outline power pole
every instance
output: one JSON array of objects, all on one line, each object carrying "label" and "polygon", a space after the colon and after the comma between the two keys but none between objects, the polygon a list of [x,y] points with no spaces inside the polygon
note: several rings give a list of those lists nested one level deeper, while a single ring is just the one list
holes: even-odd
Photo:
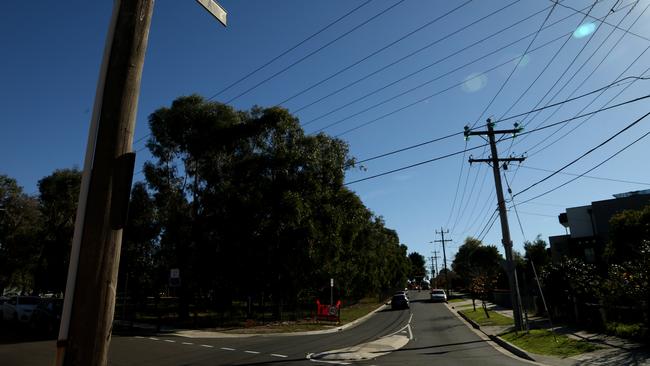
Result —
[{"label": "power pole", "polygon": [[445,231],[444,231],[441,226],[441,232],[435,231],[436,234],[440,234],[441,236],[441,240],[434,240],[434,242],[438,242],[442,243],[443,255],[443,264],[445,271],[445,284],[447,295],[449,296],[451,295],[449,283],[447,264],[446,255],[446,251],[445,246],[446,242],[450,242],[453,240],[449,239],[445,239],[444,235],[445,233],[449,233],[449,230]]},{"label": "power pole", "polygon": [[[65,296],[57,345],[55,365],[106,365],[113,320],[122,236],[122,230],[126,222],[135,158],[132,148],[133,135],[142,73],[153,9],[154,0],[115,0],[102,61],[87,144],[66,285]],[[212,0],[196,0],[225,26],[228,13]]]},{"label": "power pole", "polygon": [[437,260],[438,256],[437,255],[437,251],[434,250],[433,253],[434,255],[430,258],[432,258],[432,275],[434,279],[435,286],[433,287],[437,288],[437,267],[438,269]]},{"label": "power pole", "polygon": [[499,158],[495,138],[495,134],[511,134],[515,135],[523,129],[515,122],[515,129],[509,130],[494,130],[494,124],[489,118],[487,121],[487,131],[471,131],[467,125],[464,133],[466,138],[472,135],[487,135],[488,137],[491,150],[491,157],[487,159],[477,159],[469,158],[469,163],[480,162],[487,163],[491,165],[493,169],[502,233],[502,241],[506,256],[506,269],[508,274],[509,284],[511,291],[511,300],[513,307],[513,313],[516,330],[522,330],[523,320],[522,322],[521,306],[517,275],[513,258],[512,247],[513,244],[510,235],[507,214],[503,193],[500,172],[500,162],[506,163],[513,161],[521,162],[526,159],[522,157]]},{"label": "power pole", "polygon": [[65,297],[64,314],[57,344],[57,365],[106,365],[114,312],[122,233],[125,222],[132,180],[135,155],[132,151],[132,144],[141,78],[153,8],[153,0],[115,1],[96,98],[84,171],[84,194],[80,194],[78,213]]}]

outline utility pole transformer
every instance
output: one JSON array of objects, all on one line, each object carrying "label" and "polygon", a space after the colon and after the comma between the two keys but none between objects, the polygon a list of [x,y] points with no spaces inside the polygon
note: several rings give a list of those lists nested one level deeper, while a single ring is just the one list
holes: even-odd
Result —
[{"label": "utility pole transformer", "polygon": [[477,159],[469,158],[469,163],[480,162],[487,163],[491,165],[493,169],[502,233],[502,242],[506,256],[506,269],[508,276],[511,295],[511,302],[513,306],[513,313],[516,330],[522,330],[523,326],[521,306],[516,269],[513,258],[512,247],[513,244],[510,235],[507,213],[503,193],[500,172],[500,163],[514,161],[521,162],[526,159],[523,157],[514,157],[499,159],[495,137],[496,134],[511,134],[515,135],[523,129],[515,122],[515,129],[509,130],[494,130],[494,124],[489,118],[487,121],[487,131],[472,131],[466,125],[464,134],[466,138],[472,135],[487,135],[488,137],[491,150],[491,157],[487,159]]},{"label": "utility pole transformer", "polygon": [[449,230],[445,231],[444,231],[441,226],[441,232],[435,231],[436,234],[440,234],[441,236],[441,240],[434,240],[434,242],[438,242],[442,243],[443,255],[443,263],[445,271],[445,284],[446,292],[449,297],[450,293],[451,295],[450,290],[447,265],[446,256],[446,251],[445,246],[446,242],[450,242],[453,240],[449,239],[445,239],[444,235],[445,233],[449,233]]}]

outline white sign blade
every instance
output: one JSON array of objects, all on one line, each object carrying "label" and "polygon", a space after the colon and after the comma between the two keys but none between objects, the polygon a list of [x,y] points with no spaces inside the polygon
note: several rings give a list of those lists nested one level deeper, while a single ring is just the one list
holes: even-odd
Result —
[{"label": "white sign blade", "polygon": [[218,20],[225,26],[227,25],[227,12],[219,4],[212,0],[195,0],[200,4]]}]

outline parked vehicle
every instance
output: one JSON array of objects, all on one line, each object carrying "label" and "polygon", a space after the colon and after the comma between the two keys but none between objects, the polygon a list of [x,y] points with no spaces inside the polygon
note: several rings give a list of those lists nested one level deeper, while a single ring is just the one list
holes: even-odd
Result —
[{"label": "parked vehicle", "polygon": [[408,292],[406,291],[398,291],[393,295],[402,295],[406,297],[408,300]]},{"label": "parked vehicle", "polygon": [[2,310],[3,320],[8,321],[23,322],[27,323],[30,319],[33,311],[39,302],[40,298],[35,296],[12,296],[8,301],[3,304]]},{"label": "parked vehicle", "polygon": [[440,289],[432,289],[430,295],[430,297],[431,301],[436,302],[447,302],[447,296],[444,290]]},{"label": "parked vehicle", "polygon": [[41,300],[32,313],[29,323],[31,329],[44,334],[51,335],[55,334],[59,327],[60,323],[63,305],[63,299],[55,298],[46,298]]},{"label": "parked vehicle", "polygon": [[391,302],[391,308],[394,309],[408,309],[409,307],[409,301],[407,297],[403,294],[396,294],[392,297]]}]

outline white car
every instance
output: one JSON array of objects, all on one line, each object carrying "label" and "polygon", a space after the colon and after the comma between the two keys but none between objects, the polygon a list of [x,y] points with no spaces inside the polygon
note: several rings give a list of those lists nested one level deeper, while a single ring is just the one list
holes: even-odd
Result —
[{"label": "white car", "polygon": [[3,304],[2,312],[3,320],[8,321],[13,321],[28,322],[34,309],[35,309],[39,302],[40,298],[35,296],[13,296],[8,301]]},{"label": "white car", "polygon": [[430,297],[431,301],[436,302],[447,302],[447,296],[444,290],[440,289],[432,289],[430,295]]}]

